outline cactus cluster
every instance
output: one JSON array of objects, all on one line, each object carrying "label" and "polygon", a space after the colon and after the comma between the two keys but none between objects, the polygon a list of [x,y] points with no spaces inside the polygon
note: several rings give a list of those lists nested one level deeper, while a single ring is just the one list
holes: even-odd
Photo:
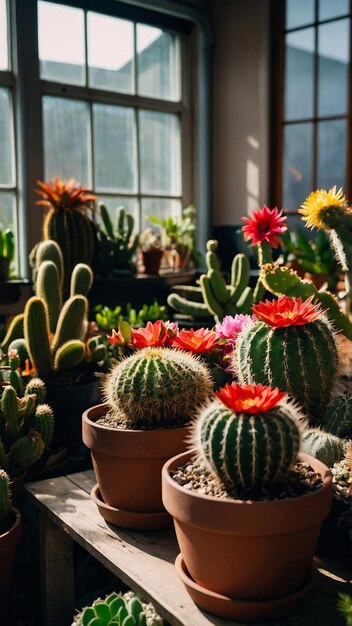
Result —
[{"label": "cactus cluster", "polygon": [[342,440],[329,432],[325,432],[319,429],[308,429],[303,433],[301,447],[301,451],[316,458],[329,467],[333,467],[334,463],[341,461],[344,456],[344,444]]},{"label": "cactus cluster", "polygon": [[54,416],[51,407],[45,403],[45,385],[43,381],[37,378],[30,381],[25,389],[23,397],[18,397],[15,389],[10,384],[3,387],[0,409],[0,466],[9,472],[12,477],[20,474],[37,461],[43,454],[45,447],[49,446],[53,434],[54,424]]},{"label": "cactus cluster", "polygon": [[[283,297],[272,303],[258,305],[253,309],[258,318],[252,325],[244,328],[237,340],[236,350],[234,354],[233,364],[241,384],[260,384],[276,386],[285,391],[302,406],[312,426],[321,423],[322,417],[331,399],[338,368],[338,357],[334,335],[330,323],[317,307],[311,306],[313,316],[295,321],[294,317],[282,322],[289,325],[282,326],[280,320],[276,323],[275,318],[266,320],[265,309],[276,308],[281,304],[292,309],[301,305],[309,306],[309,303]],[[287,309],[284,314],[290,315]]]},{"label": "cactus cluster", "polygon": [[248,258],[242,253],[236,255],[232,263],[230,284],[227,284],[222,274],[218,258],[216,253],[218,245],[217,240],[208,240],[207,246],[206,260],[208,271],[199,278],[199,287],[188,288],[188,297],[183,297],[175,293],[169,295],[168,304],[178,312],[199,317],[204,317],[211,314],[217,322],[222,321],[224,315],[248,314],[253,303],[258,301],[264,294],[264,288],[259,280],[254,290],[249,286],[250,270]]},{"label": "cactus cluster", "polygon": [[[293,405],[283,399],[284,394],[260,385],[242,387],[234,383],[226,386],[216,394],[217,398],[201,412],[194,426],[194,442],[200,458],[229,491],[235,490],[239,495],[246,493],[260,493],[262,488],[285,478],[289,468],[296,459],[300,444],[300,430],[299,421],[302,415]],[[267,403],[265,399],[262,409],[255,398],[271,394],[274,401]],[[234,400],[233,405],[225,399],[230,394]]]},{"label": "cactus cluster", "polygon": [[109,374],[105,386],[105,395],[110,408],[111,415],[119,421],[132,428],[139,427],[143,429],[181,425],[189,421],[200,407],[210,398],[212,391],[212,382],[210,374],[207,368],[200,359],[182,351],[159,347],[152,348],[148,347],[138,351],[115,365]]},{"label": "cactus cluster", "polygon": [[163,626],[163,621],[153,609],[152,616],[148,615],[148,606],[143,604],[137,596],[128,592],[124,595],[113,592],[105,598],[105,600],[98,599],[89,607],[84,608],[82,612],[76,617],[75,622],[76,626]]},{"label": "cactus cluster", "polygon": [[137,249],[139,238],[138,234],[132,237],[134,225],[134,219],[132,215],[126,212],[123,207],[119,207],[116,212],[116,222],[115,229],[108,211],[103,203],[99,207],[102,220],[105,229],[105,233],[101,228],[97,234],[99,243],[98,254],[102,272],[113,273],[114,271],[127,270],[135,272],[136,268],[133,259]]},{"label": "cactus cluster", "polygon": [[4,470],[0,469],[0,530],[7,517],[11,507],[11,501],[9,481],[9,477]]}]

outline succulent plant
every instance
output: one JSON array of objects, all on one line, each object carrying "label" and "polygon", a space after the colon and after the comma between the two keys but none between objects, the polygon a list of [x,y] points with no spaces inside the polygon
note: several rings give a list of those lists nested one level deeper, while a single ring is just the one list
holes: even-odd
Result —
[{"label": "succulent plant", "polygon": [[330,433],[317,429],[308,429],[303,434],[301,446],[301,451],[316,458],[326,465],[331,468],[336,463],[342,459],[344,455],[344,444],[342,440]]},{"label": "succulent plant", "polygon": [[109,594],[104,600],[98,599],[89,607],[84,608],[82,612],[75,618],[75,622],[76,626],[163,626],[163,621],[157,614],[154,609],[150,611],[150,605],[146,605],[141,602],[137,596],[128,592],[125,595],[114,593]]},{"label": "succulent plant", "polygon": [[279,387],[300,403],[309,417],[312,426],[319,424],[331,397],[337,373],[338,359],[334,335],[330,323],[317,305],[313,305],[311,298],[305,301],[283,297],[277,300],[263,302],[252,308],[258,319],[251,326],[245,327],[238,337],[233,362],[240,384],[261,384]]},{"label": "succulent plant", "polygon": [[95,200],[95,196],[72,179],[65,182],[57,178],[52,183],[45,183],[37,181],[39,187],[36,191],[42,198],[36,203],[49,209],[45,217],[43,227],[44,239],[49,239],[57,242],[62,252],[64,263],[64,295],[68,294],[71,274],[76,264],[81,262],[90,264],[93,258],[94,246],[94,225],[91,219],[87,216],[86,211]]},{"label": "succulent plant", "polygon": [[217,398],[202,410],[194,425],[194,442],[200,458],[205,462],[211,473],[216,475],[228,490],[235,489],[237,493],[260,491],[262,488],[285,478],[289,468],[296,459],[300,443],[300,423],[301,413],[294,405],[285,399],[286,394],[278,390],[260,385],[239,386],[236,382],[225,386],[216,393]]},{"label": "succulent plant", "polygon": [[134,225],[134,219],[132,215],[126,212],[123,207],[119,207],[116,211],[116,224],[115,229],[108,211],[104,204],[100,204],[99,208],[105,230],[99,229],[97,234],[98,240],[98,254],[102,272],[112,273],[115,271],[124,270],[135,272],[136,268],[133,262],[133,258],[137,250],[139,238],[138,234],[132,238],[132,234]]},{"label": "succulent plant", "polygon": [[210,398],[212,391],[212,382],[210,374],[207,368],[200,359],[182,351],[161,347],[148,347],[138,351],[115,365],[109,374],[105,386],[105,392],[111,415],[132,427],[153,428],[160,425],[165,427],[183,424],[189,421],[200,407]]},{"label": "succulent plant", "polygon": [[9,477],[4,470],[0,469],[0,529],[10,510],[11,506],[11,502],[9,482]]},{"label": "succulent plant", "polygon": [[334,396],[327,408],[322,421],[322,426],[324,430],[338,437],[348,438],[352,438],[352,393],[342,393]]}]

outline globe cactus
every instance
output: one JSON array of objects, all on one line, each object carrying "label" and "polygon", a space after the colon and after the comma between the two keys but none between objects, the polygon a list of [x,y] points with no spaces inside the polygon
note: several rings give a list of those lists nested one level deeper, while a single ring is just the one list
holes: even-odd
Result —
[{"label": "globe cactus", "polygon": [[218,397],[214,401],[203,409],[194,425],[194,442],[199,455],[210,471],[218,477],[223,485],[230,491],[234,489],[239,494],[260,492],[262,488],[285,478],[290,467],[296,460],[300,444],[300,425],[301,413],[294,405],[286,400],[286,394],[278,389],[259,385],[249,385],[241,386],[236,383],[227,385],[214,394]]},{"label": "globe cactus", "polygon": [[322,426],[324,430],[337,436],[337,437],[352,438],[352,393],[342,393],[344,394],[339,394],[333,397],[324,415],[322,422]]},{"label": "globe cactus", "polygon": [[240,384],[261,384],[279,387],[300,403],[313,425],[319,422],[330,400],[337,374],[338,358],[334,334],[330,324],[318,305],[314,305],[311,298],[303,302],[301,298],[288,298],[284,296],[272,302],[267,301],[254,306],[253,311],[258,319],[249,327],[245,327],[238,338],[233,362]]},{"label": "globe cactus", "polygon": [[44,404],[46,395],[46,390],[45,383],[41,379],[37,378],[32,378],[27,384],[25,390],[25,394],[27,395],[31,394],[35,394],[36,398],[36,403],[40,405],[40,404]]},{"label": "globe cactus", "polygon": [[210,374],[207,368],[200,359],[182,351],[161,347],[147,347],[133,354],[116,365],[108,375],[105,387],[105,392],[111,415],[127,424],[131,427],[150,428],[160,425],[165,426],[179,425],[189,421],[200,407],[209,399],[212,391],[212,382]]},{"label": "globe cactus", "polygon": [[308,429],[303,433],[301,449],[303,453],[311,455],[319,460],[329,467],[333,467],[334,463],[340,462],[344,455],[344,448],[343,441],[330,433],[322,431],[318,429]]}]

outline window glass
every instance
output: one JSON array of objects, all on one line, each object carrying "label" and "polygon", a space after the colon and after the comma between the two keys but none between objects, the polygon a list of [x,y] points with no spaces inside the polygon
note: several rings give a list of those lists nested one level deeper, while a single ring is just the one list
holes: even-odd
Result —
[{"label": "window glass", "polygon": [[142,229],[153,227],[153,225],[148,218],[152,216],[155,216],[161,219],[165,218],[166,216],[171,217],[176,220],[180,217],[182,210],[181,201],[176,199],[156,198],[149,198],[147,197],[142,199]]},{"label": "window glass", "polygon": [[109,105],[93,104],[94,153],[94,186],[97,191],[136,191],[136,178],[135,117],[133,109],[124,107]]},{"label": "window glass", "polygon": [[[286,29],[290,29],[302,26],[309,24],[313,22],[315,17],[315,0],[286,0]],[[330,2],[333,0],[329,0]]]},{"label": "window glass", "polygon": [[139,24],[137,26],[137,54],[138,82],[138,92],[140,95],[171,100],[178,100],[180,97],[179,82],[179,54],[178,39],[170,34],[157,28]]},{"label": "window glass", "polygon": [[318,53],[319,57],[318,66],[318,116],[345,114],[347,112],[348,100],[348,82],[349,60],[349,20],[345,19],[322,25],[318,29]]},{"label": "window glass", "polygon": [[0,88],[0,185],[15,185],[14,158],[14,141],[13,134],[12,111],[12,101],[10,91],[4,88]]},{"label": "window glass", "polygon": [[62,5],[38,1],[38,38],[40,66],[40,75],[43,79],[71,84],[81,85],[85,83],[85,49],[84,16],[83,10]]},{"label": "window glass", "polygon": [[340,16],[341,15],[346,15],[349,11],[349,0],[319,0],[319,20],[324,20]]},{"label": "window glass", "polygon": [[90,166],[90,149],[89,114],[88,103],[76,100],[45,96],[43,102],[44,145],[45,179],[56,177],[67,179],[74,177],[84,186],[91,187]]},{"label": "window glass", "polygon": [[0,0],[0,70],[5,71],[10,69],[9,47],[9,43],[8,39],[9,35],[8,30],[7,4],[6,0]]},{"label": "window glass", "polygon": [[304,200],[312,190],[312,159],[313,137],[313,124],[308,123],[304,124],[290,124],[285,126],[284,131],[284,151],[283,174],[283,208],[290,210],[297,210]]},{"label": "window glass", "polygon": [[141,169],[141,193],[148,193],[176,195],[181,195],[181,155],[179,119],[177,115],[144,110],[139,112],[140,165]]},{"label": "window glass", "polygon": [[293,32],[286,35],[285,62],[285,94],[284,98],[285,106],[285,119],[288,120],[312,117],[314,113],[313,107],[314,103],[313,93],[314,87],[314,62],[315,40],[313,27]]},{"label": "window glass", "polygon": [[345,188],[346,182],[346,149],[347,127],[347,120],[334,120],[332,121],[323,121],[318,123],[317,154],[317,187],[320,188],[328,189],[335,185],[339,188],[341,187]]},{"label": "window glass", "polygon": [[89,84],[93,87],[126,93],[134,93],[134,30],[132,22],[94,13],[88,11],[88,62]]}]

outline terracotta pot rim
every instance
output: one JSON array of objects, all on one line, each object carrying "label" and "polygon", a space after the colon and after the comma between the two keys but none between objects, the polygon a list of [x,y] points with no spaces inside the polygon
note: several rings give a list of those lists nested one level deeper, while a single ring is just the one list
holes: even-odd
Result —
[{"label": "terracotta pot rim", "polygon": [[[111,427],[96,423],[96,421],[103,413],[107,411],[109,407],[107,403],[102,403],[86,409],[82,415],[83,421],[89,426],[95,429],[99,432],[106,432],[117,433],[122,436],[124,434],[128,435],[132,433],[138,434],[142,434],[146,436],[150,433],[152,434],[159,433],[165,433],[170,432],[179,431],[179,429],[186,429],[189,427],[189,423],[176,426],[173,428],[165,428],[143,429],[138,429],[116,428]],[[101,407],[101,412],[94,420],[90,418],[89,413]]]},{"label": "terracotta pot rim", "polygon": [[[313,492],[308,492],[300,496],[292,498],[285,498],[278,500],[270,500],[258,501],[229,498],[221,498],[198,493],[191,490],[186,490],[170,477],[170,467],[183,458],[187,461],[189,456],[195,454],[197,450],[193,449],[180,454],[168,460],[162,468],[163,479],[180,493],[185,494],[190,497],[205,501],[217,503],[221,506],[224,505],[228,506],[230,504],[258,506],[259,507],[267,506],[269,504],[278,506],[283,503],[289,501],[297,501],[313,497],[321,492],[325,487],[330,485],[332,481],[332,475],[328,467],[322,476],[323,480],[323,488],[318,489]],[[311,459],[320,464],[323,465],[322,463],[313,457],[304,453],[299,453],[298,458],[303,460],[308,463]]]},{"label": "terracotta pot rim", "polygon": [[14,507],[11,507],[10,512],[15,518],[13,523],[9,529],[0,535],[0,541],[4,541],[12,534],[17,531],[18,528],[21,522],[21,515],[19,511]]}]

